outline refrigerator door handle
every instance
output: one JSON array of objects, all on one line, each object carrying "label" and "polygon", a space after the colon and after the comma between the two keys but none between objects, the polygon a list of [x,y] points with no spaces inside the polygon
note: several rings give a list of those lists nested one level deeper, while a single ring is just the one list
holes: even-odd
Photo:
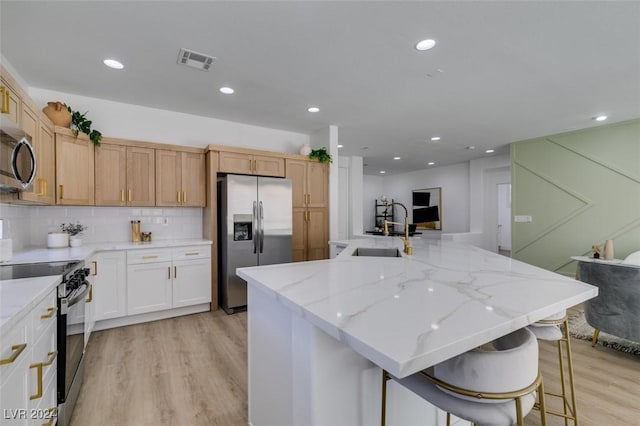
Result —
[{"label": "refrigerator door handle", "polygon": [[253,229],[252,235],[253,245],[253,254],[257,253],[257,237],[258,239],[260,234],[257,225],[257,204],[255,200],[253,203],[253,225],[252,223]]},{"label": "refrigerator door handle", "polygon": [[261,200],[259,203],[259,210],[260,230],[260,253],[263,253],[264,239],[264,213],[263,204]]}]

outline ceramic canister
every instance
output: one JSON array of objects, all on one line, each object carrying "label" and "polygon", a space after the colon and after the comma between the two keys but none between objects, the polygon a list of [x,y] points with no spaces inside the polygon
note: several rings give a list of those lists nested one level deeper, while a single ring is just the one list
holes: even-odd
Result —
[{"label": "ceramic canister", "polygon": [[606,241],[604,245],[604,260],[613,260],[614,258],[614,254],[613,241],[611,240],[606,240]]},{"label": "ceramic canister", "polygon": [[60,248],[69,246],[69,234],[65,232],[49,232],[47,240],[47,248]]}]

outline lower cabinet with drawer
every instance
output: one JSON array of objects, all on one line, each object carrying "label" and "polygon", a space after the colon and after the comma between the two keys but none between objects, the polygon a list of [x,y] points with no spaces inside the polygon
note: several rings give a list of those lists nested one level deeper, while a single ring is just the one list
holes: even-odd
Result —
[{"label": "lower cabinet with drawer", "polygon": [[28,314],[6,333],[0,335],[0,400],[1,406],[0,425],[54,425],[57,406],[57,372],[56,361],[57,355],[56,294],[54,289]]},{"label": "lower cabinet with drawer", "polygon": [[134,315],[211,302],[211,295],[210,248],[206,246],[190,246],[173,248],[134,250],[127,251],[127,315]]}]

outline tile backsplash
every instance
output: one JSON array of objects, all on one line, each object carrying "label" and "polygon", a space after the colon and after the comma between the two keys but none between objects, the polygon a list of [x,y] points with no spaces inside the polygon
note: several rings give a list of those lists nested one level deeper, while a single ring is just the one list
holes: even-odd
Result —
[{"label": "tile backsplash", "polygon": [[160,240],[190,238],[202,238],[202,208],[148,208],[92,207],[22,206],[2,204],[0,208],[0,218],[4,219],[4,238],[12,238],[14,251],[29,247],[46,247],[48,232],[59,231],[61,223],[80,223],[88,227],[81,235],[85,243],[129,241],[130,237],[130,220],[140,220],[142,232],[152,232],[154,240]]}]

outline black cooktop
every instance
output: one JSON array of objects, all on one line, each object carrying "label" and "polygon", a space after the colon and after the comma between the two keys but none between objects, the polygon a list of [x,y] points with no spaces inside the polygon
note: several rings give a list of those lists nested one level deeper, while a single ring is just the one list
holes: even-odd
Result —
[{"label": "black cooktop", "polygon": [[72,271],[84,263],[80,261],[64,261],[62,262],[34,263],[28,264],[0,265],[0,280],[8,280],[15,279],[36,277],[54,275],[65,275]]}]

